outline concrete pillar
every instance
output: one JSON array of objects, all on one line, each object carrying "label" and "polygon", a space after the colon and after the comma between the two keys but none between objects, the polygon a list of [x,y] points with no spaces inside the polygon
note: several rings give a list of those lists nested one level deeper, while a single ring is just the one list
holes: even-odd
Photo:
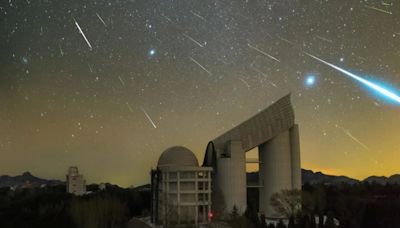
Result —
[{"label": "concrete pillar", "polygon": [[199,215],[198,208],[199,203],[198,194],[199,196],[198,190],[199,192],[198,183],[199,185],[198,176],[198,172],[195,172],[195,203],[196,201],[195,206],[195,225],[197,226],[199,222],[198,213]]},{"label": "concrete pillar", "polygon": [[235,205],[239,213],[241,214],[245,212],[247,204],[246,185],[246,177],[245,156],[245,152],[240,141],[229,141],[225,153],[226,157],[218,157],[218,168],[216,181],[218,186],[221,191],[224,198],[225,206],[225,212],[230,213]]},{"label": "concrete pillar", "polygon": [[289,131],[284,131],[284,132],[265,143],[259,146],[260,172],[260,181],[263,186],[260,190],[260,211],[264,213],[267,218],[279,218],[283,216],[278,214],[277,215],[270,203],[271,196],[275,193],[277,193],[284,189],[292,189],[292,175],[291,168],[292,170],[290,135]]},{"label": "concrete pillar", "polygon": [[297,124],[295,124],[290,130],[290,137],[291,143],[290,141],[291,147],[291,161],[292,169],[291,167],[292,177],[292,188],[301,190],[302,185],[301,178],[301,166],[300,151],[299,132],[299,128]]},{"label": "concrete pillar", "polygon": [[181,207],[181,203],[180,196],[181,196],[180,189],[180,173],[182,172],[177,172],[177,202],[175,206],[174,204],[174,208],[176,205],[177,209],[177,220],[178,218],[177,224],[179,225],[181,222],[181,210],[180,212]]}]

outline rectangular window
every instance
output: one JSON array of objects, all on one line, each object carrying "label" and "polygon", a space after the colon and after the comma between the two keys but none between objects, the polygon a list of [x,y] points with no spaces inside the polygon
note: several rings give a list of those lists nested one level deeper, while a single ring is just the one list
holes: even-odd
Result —
[{"label": "rectangular window", "polygon": [[194,179],[195,177],[195,172],[181,172],[180,175],[180,179]]},{"label": "rectangular window", "polygon": [[168,175],[169,175],[169,179],[177,179],[177,173],[175,172],[169,172]]},{"label": "rectangular window", "polygon": [[194,191],[195,189],[195,182],[181,182],[180,185],[180,190],[183,191]]}]

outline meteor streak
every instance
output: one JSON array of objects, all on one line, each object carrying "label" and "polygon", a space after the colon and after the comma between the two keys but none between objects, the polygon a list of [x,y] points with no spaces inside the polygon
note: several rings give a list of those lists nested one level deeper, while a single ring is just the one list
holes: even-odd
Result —
[{"label": "meteor streak", "polygon": [[74,21],[76,26],[84,39],[89,47],[90,47],[90,50],[92,50],[92,47],[90,43],[83,32],[77,21],[73,18]]},{"label": "meteor streak", "polygon": [[127,108],[128,106],[129,111],[133,113],[134,112],[132,108],[128,102],[126,102]]},{"label": "meteor streak", "polygon": [[249,90],[250,88],[250,86],[244,79],[240,78],[238,79],[243,82],[247,87]]},{"label": "meteor streak", "polygon": [[125,84],[123,80],[119,75],[118,77],[123,87],[124,85],[125,87]]},{"label": "meteor streak", "polygon": [[204,21],[207,22],[207,20],[202,16],[196,13],[191,10],[190,13]]},{"label": "meteor streak", "polygon": [[315,37],[323,41],[325,41],[331,43],[333,43],[333,41],[324,37],[320,36],[317,36]]},{"label": "meteor streak", "polygon": [[199,46],[203,48],[204,46],[199,42],[194,39],[188,35],[184,33],[183,34],[186,38],[190,40]]},{"label": "meteor streak", "polygon": [[392,14],[392,12],[382,9],[378,8],[373,6],[365,5],[365,7],[373,10],[377,10],[376,11],[388,14]]},{"label": "meteor streak", "polygon": [[252,49],[255,50],[260,53],[278,62],[280,62],[280,60],[259,49],[258,48],[253,46],[250,44],[247,45]]},{"label": "meteor streak", "polygon": [[64,53],[60,44],[58,44],[60,51],[61,56],[65,55],[64,54]]},{"label": "meteor streak", "polygon": [[317,57],[306,52],[304,52],[305,54],[326,65],[360,82],[370,88],[384,96],[397,103],[400,104],[400,96],[394,92],[390,91],[387,89],[383,87],[373,83],[348,71],[341,68],[335,65],[325,61]]},{"label": "meteor streak", "polygon": [[145,110],[142,108],[141,108],[143,112],[146,116],[147,118],[153,126],[154,128],[158,128],[157,127],[151,118],[146,111],[147,110]]},{"label": "meteor streak", "polygon": [[205,71],[210,75],[212,75],[210,71],[208,70],[197,61],[193,58],[191,57],[190,56],[191,61],[192,61],[201,68]]},{"label": "meteor streak", "polygon": [[336,124],[336,127],[341,129],[344,133],[354,141],[364,148],[365,149],[369,151],[370,151],[370,148],[368,147],[358,139],[354,136],[352,135],[350,131]]},{"label": "meteor streak", "polygon": [[287,43],[292,44],[294,43],[285,38],[278,36],[277,37],[277,38]]},{"label": "meteor streak", "polygon": [[96,14],[98,18],[103,24],[106,28],[107,26],[105,22],[102,18],[97,12]]}]

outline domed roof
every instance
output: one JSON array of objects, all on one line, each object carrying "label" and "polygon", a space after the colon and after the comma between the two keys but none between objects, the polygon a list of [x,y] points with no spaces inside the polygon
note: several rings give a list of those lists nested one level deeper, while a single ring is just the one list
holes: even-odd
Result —
[{"label": "domed roof", "polygon": [[198,166],[198,161],[193,152],[186,148],[181,146],[175,146],[167,149],[162,153],[158,161],[158,167],[173,166]]}]

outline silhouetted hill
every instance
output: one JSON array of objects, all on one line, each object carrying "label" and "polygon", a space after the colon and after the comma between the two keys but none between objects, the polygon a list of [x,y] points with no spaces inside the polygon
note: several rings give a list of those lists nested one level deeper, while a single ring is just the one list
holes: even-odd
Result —
[{"label": "silhouetted hill", "polygon": [[366,182],[373,183],[373,182],[381,184],[388,184],[386,183],[395,184],[400,184],[400,175],[398,174],[396,174],[389,177],[381,176],[371,176],[365,179],[364,178],[364,182]]},{"label": "silhouetted hill", "polygon": [[0,176],[0,187],[13,187],[17,188],[30,187],[39,187],[43,185],[55,185],[64,184],[64,182],[57,180],[50,180],[39,178],[34,176],[29,172],[25,172],[21,175],[16,176],[12,176],[4,175]]},{"label": "silhouetted hill", "polygon": [[325,174],[321,172],[314,172],[311,170],[302,169],[302,182],[303,184],[307,183],[312,184],[322,183],[327,184],[333,184],[333,185],[342,183],[353,184],[359,183],[361,181],[345,176],[338,176]]},{"label": "silhouetted hill", "polygon": [[[328,175],[321,172],[314,172],[310,170],[302,169],[302,182],[303,184],[307,183],[312,184],[322,183],[327,184],[333,184],[333,185],[342,183],[355,184],[361,182],[358,180],[354,179],[344,176],[340,176]],[[257,183],[258,181],[258,172],[253,172],[251,173],[247,173],[248,182],[251,183]]]}]

